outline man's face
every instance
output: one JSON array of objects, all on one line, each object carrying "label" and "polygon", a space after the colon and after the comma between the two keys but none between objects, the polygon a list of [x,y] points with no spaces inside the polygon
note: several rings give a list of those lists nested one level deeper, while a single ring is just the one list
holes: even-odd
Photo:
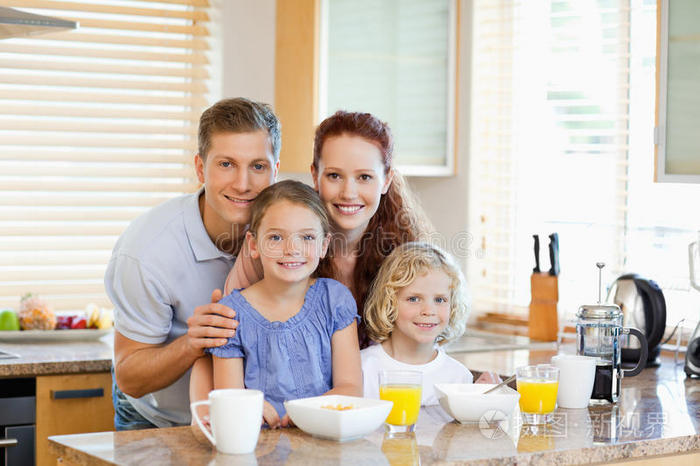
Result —
[{"label": "man's face", "polygon": [[224,132],[212,134],[209,152],[204,160],[199,154],[195,158],[195,165],[199,181],[205,184],[205,200],[202,212],[203,222],[210,236],[215,236],[236,231],[242,231],[242,227],[250,222],[250,206],[257,195],[276,180],[279,162],[275,162],[267,133],[262,130],[253,132],[241,133]]}]

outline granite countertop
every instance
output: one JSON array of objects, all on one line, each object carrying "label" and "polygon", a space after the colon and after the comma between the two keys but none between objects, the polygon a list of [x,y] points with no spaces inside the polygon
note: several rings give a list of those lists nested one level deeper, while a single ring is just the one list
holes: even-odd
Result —
[{"label": "granite countertop", "polygon": [[111,333],[97,340],[89,341],[34,342],[18,343],[0,342],[0,351],[6,352],[19,356],[18,358],[6,359],[0,359],[0,377],[22,377],[42,375],[80,373],[89,372],[102,372],[111,370],[113,350],[111,342],[113,337]]},{"label": "granite countertop", "polygon": [[[522,426],[517,422],[510,422],[503,431],[444,421],[439,407],[423,408],[413,437],[389,439],[381,429],[362,439],[343,444],[314,438],[294,428],[262,432],[254,455],[232,456],[218,454],[196,428],[187,427],[60,436],[50,437],[50,450],[68,464],[200,464],[204,465],[233,464],[302,464],[306,466],[330,463],[353,464],[448,464],[468,461],[477,464],[594,463],[677,454],[695,453],[700,459],[700,380],[687,379],[680,364],[675,364],[672,358],[665,358],[661,367],[647,369],[636,377],[623,379],[621,399],[616,405],[591,406],[584,410],[556,409],[554,423],[547,427]],[[549,361],[555,351],[516,350],[487,353],[458,353],[453,355],[475,370],[493,370],[509,375],[515,366]]]}]

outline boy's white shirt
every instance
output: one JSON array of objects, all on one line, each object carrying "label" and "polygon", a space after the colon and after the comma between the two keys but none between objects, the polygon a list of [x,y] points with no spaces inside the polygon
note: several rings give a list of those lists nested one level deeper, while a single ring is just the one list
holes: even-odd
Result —
[{"label": "boy's white shirt", "polygon": [[364,397],[379,399],[379,370],[412,370],[422,372],[422,406],[438,405],[439,401],[434,389],[434,383],[473,383],[473,376],[469,370],[459,362],[445,353],[444,349],[437,347],[438,354],[433,360],[425,364],[410,364],[401,362],[394,359],[386,353],[381,344],[377,344],[367,347],[361,351]]}]

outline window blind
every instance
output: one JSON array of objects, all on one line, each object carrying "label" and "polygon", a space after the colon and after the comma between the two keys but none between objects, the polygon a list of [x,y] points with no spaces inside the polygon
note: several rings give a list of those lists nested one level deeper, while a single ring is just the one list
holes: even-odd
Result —
[{"label": "window blind", "polygon": [[473,260],[467,261],[468,275],[472,290],[473,306],[475,310],[490,311],[510,311],[514,304],[514,274],[511,267],[514,257],[514,224],[516,168],[513,146],[513,65],[514,46],[518,43],[517,19],[522,7],[520,2],[505,1],[478,1],[474,3],[473,23],[474,50],[472,68],[473,72],[472,109],[473,132],[471,152],[472,165],[469,194],[471,230],[477,239],[475,246],[483,253],[475,255]]},{"label": "window blind", "polygon": [[199,114],[208,105],[209,71],[209,1],[201,0],[123,1],[71,1],[7,0],[2,5],[80,22],[78,30],[0,40],[0,308],[16,308],[21,295],[27,292],[41,293],[58,311],[82,309],[90,302],[110,307],[101,281],[115,241],[132,219],[153,206],[182,193],[195,191],[198,186],[192,165]]},{"label": "window blind", "polygon": [[474,169],[471,191],[472,221],[483,255],[472,262],[469,273],[474,287],[475,308],[492,311],[526,312],[530,297],[529,279],[534,263],[532,234],[541,234],[541,268],[548,270],[547,235],[557,231],[561,241],[560,309],[575,312],[578,305],[596,298],[595,261],[605,261],[611,271],[619,271],[624,263],[625,253],[629,119],[629,52],[630,26],[628,1],[563,1],[549,0],[532,2],[483,0],[475,2],[474,131]]}]

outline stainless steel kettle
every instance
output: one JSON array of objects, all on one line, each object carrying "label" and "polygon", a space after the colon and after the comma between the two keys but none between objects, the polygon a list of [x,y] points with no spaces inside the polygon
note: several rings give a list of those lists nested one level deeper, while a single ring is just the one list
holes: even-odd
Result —
[{"label": "stainless steel kettle", "polygon": [[[654,280],[647,279],[636,274],[627,274],[619,277],[613,284],[608,293],[607,302],[613,303],[620,307],[623,314],[623,326],[637,328],[645,335],[648,347],[646,367],[659,366],[660,346],[666,326],[666,305],[663,292]],[[639,360],[640,354],[640,345],[638,341],[631,339],[626,339],[622,343],[622,362],[635,362]]]}]

